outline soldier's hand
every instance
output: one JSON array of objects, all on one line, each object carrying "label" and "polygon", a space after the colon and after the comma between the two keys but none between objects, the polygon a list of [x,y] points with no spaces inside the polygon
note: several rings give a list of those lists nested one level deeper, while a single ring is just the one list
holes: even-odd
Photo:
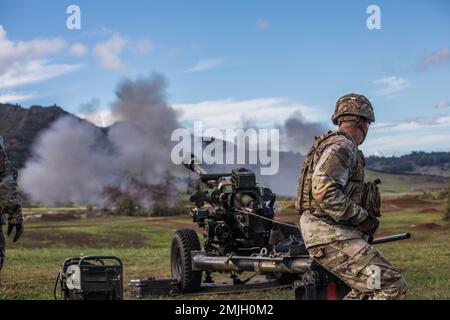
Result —
[{"label": "soldier's hand", "polygon": [[364,220],[361,223],[357,228],[359,230],[365,234],[370,235],[374,234],[377,229],[379,225],[379,221],[376,217],[369,213],[368,217]]},{"label": "soldier's hand", "polygon": [[7,234],[9,236],[15,228],[15,234],[13,240],[13,242],[15,242],[20,238],[23,233],[24,228],[22,223],[16,224],[9,223],[8,225]]}]

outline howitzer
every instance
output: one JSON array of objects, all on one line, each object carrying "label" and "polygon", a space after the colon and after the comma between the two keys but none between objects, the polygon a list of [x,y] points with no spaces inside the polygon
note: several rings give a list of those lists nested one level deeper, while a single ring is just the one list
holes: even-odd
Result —
[{"label": "howitzer", "polygon": [[[282,283],[296,283],[296,295],[306,299],[322,297],[320,292],[328,292],[328,286],[339,288],[340,297],[346,294],[349,289],[347,285],[323,268],[309,255],[297,226],[274,220],[276,195],[269,189],[258,184],[254,172],[244,168],[235,169],[228,173],[209,173],[194,161],[194,157],[184,166],[198,174],[199,182],[189,199],[195,205],[191,210],[193,221],[203,230],[204,242],[202,247],[195,231],[189,229],[177,230],[172,240],[171,253],[171,265],[172,277],[182,293],[202,290],[201,283],[212,283],[211,272],[229,273],[235,285],[246,283],[250,278],[241,281],[237,275],[248,271],[264,275],[269,279],[274,279]],[[401,234],[366,240],[372,244],[377,244],[410,238],[410,234]],[[207,276],[202,280],[203,271]],[[312,295],[311,284],[315,290]]]},{"label": "howitzer", "polygon": [[194,221],[200,227],[205,229],[205,252],[216,252],[223,255],[245,249],[253,249],[253,253],[257,253],[261,248],[270,246],[271,231],[274,227],[272,220],[274,216],[274,204],[277,196],[269,189],[257,184],[254,172],[244,168],[235,169],[230,173],[209,173],[195,163],[195,159],[191,158],[190,162],[184,165],[189,169],[198,174],[200,183],[190,197],[190,201],[196,206],[190,211]]}]

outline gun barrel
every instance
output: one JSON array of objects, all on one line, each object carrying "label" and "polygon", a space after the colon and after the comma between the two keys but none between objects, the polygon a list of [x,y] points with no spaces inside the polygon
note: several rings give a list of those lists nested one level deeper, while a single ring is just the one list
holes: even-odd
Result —
[{"label": "gun barrel", "polygon": [[403,233],[399,234],[387,236],[377,238],[373,238],[369,240],[369,243],[372,244],[378,244],[401,240],[408,239],[412,236],[411,235],[410,233]]},{"label": "gun barrel", "polygon": [[202,182],[205,182],[213,180],[217,180],[223,177],[226,177],[232,175],[229,173],[209,173],[204,169],[197,163],[195,162],[196,158],[192,153],[189,162],[183,162],[183,165],[188,169],[196,173],[199,177]]},{"label": "gun barrel", "polygon": [[185,162],[184,166],[190,170],[196,173],[200,176],[207,174],[207,171],[205,170],[197,164],[193,162],[195,161],[193,160],[191,160],[191,162],[187,164]]},{"label": "gun barrel", "polygon": [[204,169],[195,161],[196,159],[193,153],[191,156],[189,162],[183,162],[183,165],[188,169],[196,173],[200,176],[208,174],[208,172]]},{"label": "gun barrel", "polygon": [[276,257],[254,256],[214,256],[206,254],[204,251],[192,251],[192,265],[194,270],[216,271],[223,272],[236,271],[269,272],[296,273],[304,273],[310,269],[312,261],[309,256],[300,256],[287,259]]}]

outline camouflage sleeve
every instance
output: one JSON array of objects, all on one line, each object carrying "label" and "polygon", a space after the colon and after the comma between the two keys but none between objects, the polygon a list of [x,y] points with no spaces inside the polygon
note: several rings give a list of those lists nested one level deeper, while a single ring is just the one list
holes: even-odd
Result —
[{"label": "camouflage sleeve", "polygon": [[3,213],[7,215],[7,219],[9,223],[13,223],[15,224],[23,222],[22,209],[22,203],[17,182],[17,171],[11,163],[7,159],[4,150],[0,150],[0,207]]},{"label": "camouflage sleeve", "polygon": [[344,141],[339,142],[327,147],[318,161],[312,177],[312,193],[314,198],[321,209],[329,216],[338,222],[349,222],[356,226],[365,219],[368,214],[366,210],[357,204],[344,193],[344,189],[348,182],[350,175],[350,169],[355,163],[356,159],[355,154],[351,147]]}]

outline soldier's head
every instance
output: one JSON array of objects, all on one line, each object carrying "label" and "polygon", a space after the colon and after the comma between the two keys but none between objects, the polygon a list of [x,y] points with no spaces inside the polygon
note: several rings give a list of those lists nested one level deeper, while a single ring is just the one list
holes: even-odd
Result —
[{"label": "soldier's head", "polygon": [[340,131],[343,131],[352,136],[352,137],[358,144],[362,144],[367,135],[370,123],[375,122],[375,118],[372,106],[370,102],[365,96],[353,93],[350,93],[339,98],[336,104],[335,112],[332,117],[333,124],[338,125]]}]

